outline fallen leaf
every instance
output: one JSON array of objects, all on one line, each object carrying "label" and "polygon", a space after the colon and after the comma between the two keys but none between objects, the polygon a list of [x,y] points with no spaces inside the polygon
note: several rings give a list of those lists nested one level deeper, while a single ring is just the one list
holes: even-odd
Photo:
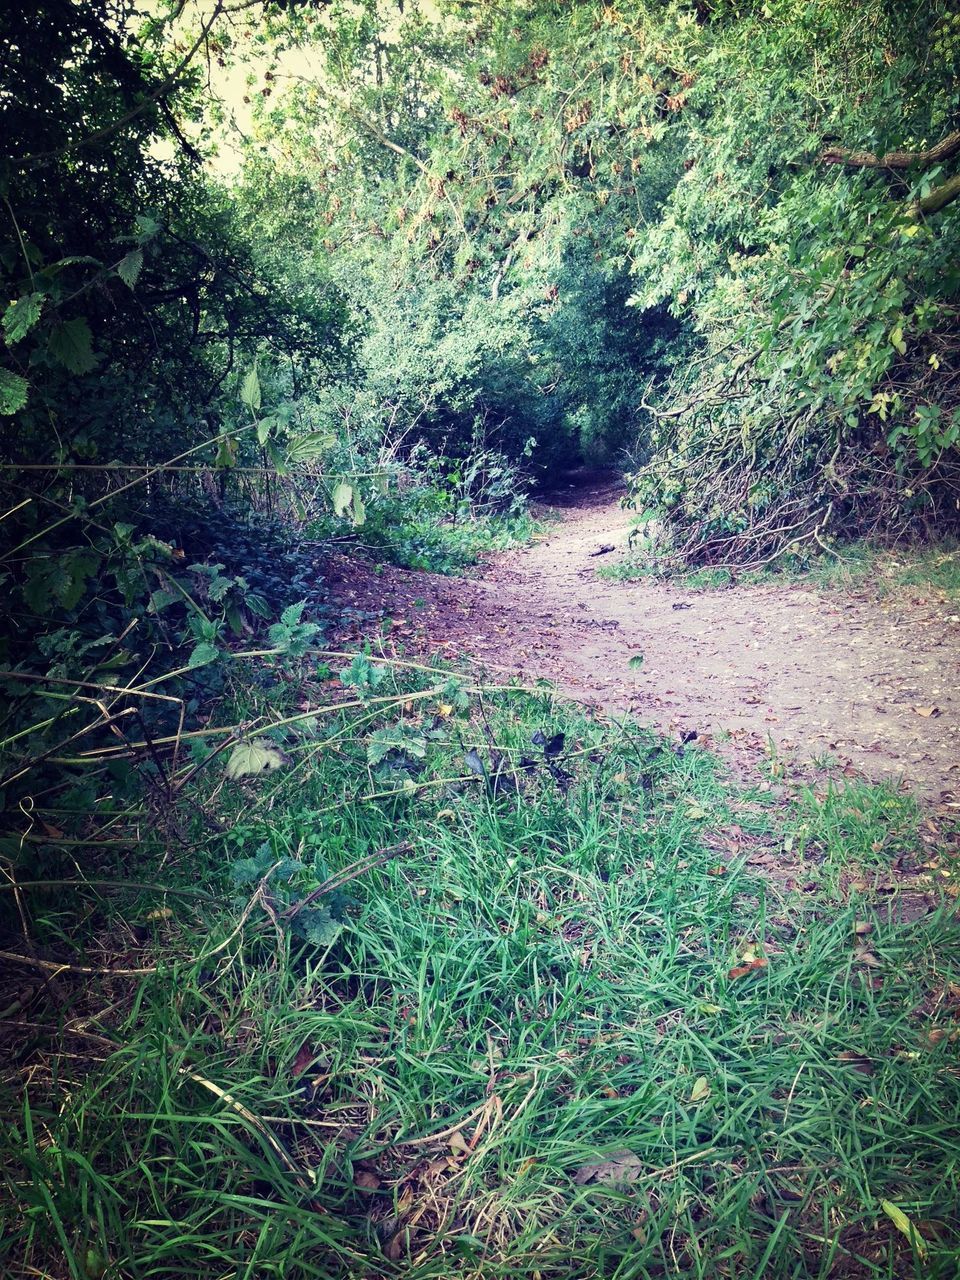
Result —
[{"label": "fallen leaf", "polygon": [[922,1258],[926,1256],[927,1248],[926,1243],[906,1214],[898,1207],[890,1201],[881,1199],[880,1206],[883,1211],[899,1231],[904,1234],[914,1247],[918,1255]]},{"label": "fallen leaf", "polygon": [[360,1169],[356,1171],[354,1178],[354,1184],[361,1189],[373,1191],[378,1189],[381,1185],[379,1177],[372,1170]]},{"label": "fallen leaf", "polygon": [[310,1042],[304,1042],[298,1051],[290,1067],[290,1076],[295,1079],[304,1073],[311,1064],[315,1061],[317,1054]]},{"label": "fallen leaf", "polygon": [[912,708],[915,713],[925,718],[930,718],[939,716],[940,710],[938,706],[932,705],[930,706],[916,706]]},{"label": "fallen leaf", "polygon": [[634,1182],[641,1176],[644,1166],[639,1157],[629,1150],[618,1150],[603,1160],[584,1164],[574,1172],[573,1180],[578,1186],[590,1183],[602,1183],[610,1185],[622,1185]]},{"label": "fallen leaf", "polygon": [[158,908],[147,913],[145,919],[148,921],[163,921],[172,919],[174,914],[172,910],[168,907]]},{"label": "fallen leaf", "polygon": [[725,876],[728,872],[728,867],[723,864],[718,864],[708,869],[707,875],[711,876],[720,877]]},{"label": "fallen leaf", "polygon": [[874,1070],[872,1060],[868,1055],[855,1051],[843,1051],[837,1054],[837,1060],[848,1064],[865,1075],[872,1075]]},{"label": "fallen leaf", "polygon": [[876,968],[883,967],[883,962],[875,954],[868,950],[860,949],[855,954],[855,960],[869,967]]},{"label": "fallen leaf", "polygon": [[705,1076],[700,1076],[696,1080],[688,1100],[693,1103],[698,1103],[704,1101],[710,1096],[711,1090],[710,1084]]},{"label": "fallen leaf", "polygon": [[225,767],[225,773],[228,779],[235,779],[246,776],[254,776],[279,769],[285,761],[285,756],[270,739],[260,737],[238,744],[234,749]]},{"label": "fallen leaf", "polygon": [[868,921],[855,921],[853,928],[854,935],[863,936],[867,935],[873,931],[873,923]]},{"label": "fallen leaf", "polygon": [[945,1039],[954,1044],[960,1036],[960,1032],[956,1031],[949,1032],[947,1029],[940,1027],[934,1027],[927,1032],[924,1038],[927,1045],[932,1048]]},{"label": "fallen leaf", "polygon": [[729,980],[734,981],[744,977],[757,970],[762,970],[768,966],[768,962],[766,958],[759,957],[752,959],[745,963],[730,969],[727,976]]}]

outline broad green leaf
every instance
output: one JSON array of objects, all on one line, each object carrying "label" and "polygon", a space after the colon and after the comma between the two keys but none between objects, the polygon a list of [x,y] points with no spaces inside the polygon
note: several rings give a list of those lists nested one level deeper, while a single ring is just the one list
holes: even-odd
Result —
[{"label": "broad green leaf", "polygon": [[20,341],[33,327],[39,320],[44,300],[44,295],[35,292],[24,296],[9,305],[3,315],[2,323],[6,342],[11,346]]},{"label": "broad green leaf", "polygon": [[354,495],[353,485],[342,479],[337,482],[331,495],[331,499],[335,516],[341,518],[345,516],[350,508]]},{"label": "broad green leaf", "polygon": [[128,252],[117,266],[117,272],[125,284],[132,290],[134,289],[144,262],[144,255],[141,247]]},{"label": "broad green leaf", "polygon": [[202,641],[194,647],[187,664],[191,668],[198,668],[207,665],[215,660],[220,656],[219,651],[214,645],[206,641]]},{"label": "broad green leaf", "polygon": [[218,468],[229,468],[236,465],[238,454],[238,445],[236,439],[227,435],[218,437],[218,450],[214,460],[214,465]]},{"label": "broad green leaf", "polygon": [[4,369],[0,369],[0,415],[8,416],[16,413],[26,404],[28,396],[28,382],[20,376]]},{"label": "broad green leaf", "polygon": [[231,779],[249,776],[254,776],[279,769],[284,763],[284,755],[270,739],[260,737],[237,745],[234,749],[225,767],[226,776]]},{"label": "broad green leaf", "polygon": [[291,627],[301,622],[302,616],[307,602],[303,600],[287,606],[282,612],[280,619],[281,623],[286,627]]},{"label": "broad green leaf", "polygon": [[159,589],[151,593],[149,611],[153,613],[159,613],[164,609],[172,605],[182,601],[182,596],[176,592],[168,589]]},{"label": "broad green leaf", "polygon": [[296,462],[306,462],[322,456],[328,452],[336,443],[337,438],[335,433],[329,430],[319,430],[310,433],[293,442],[287,451],[289,460]]},{"label": "broad green leaf", "polygon": [[44,558],[38,557],[28,562],[23,590],[24,600],[35,613],[46,613],[54,599],[66,610],[73,610],[81,599],[87,583],[100,564],[100,558],[94,552],[87,550],[66,551],[56,557]]},{"label": "broad green leaf", "polygon": [[284,476],[288,474],[287,461],[276,447],[272,441],[268,439],[264,445],[267,455],[279,476]]},{"label": "broad green leaf", "polygon": [[51,575],[51,583],[54,594],[66,610],[73,610],[81,599],[88,581],[100,564],[100,558],[93,552],[79,550],[59,557],[54,566]]},{"label": "broad green leaf", "polygon": [[230,577],[218,575],[211,580],[207,589],[210,599],[216,603],[221,603],[229,593],[234,584],[234,579]]},{"label": "broad green leaf", "polygon": [[87,321],[82,317],[77,317],[55,327],[51,333],[48,342],[49,351],[69,372],[80,375],[90,372],[97,365],[97,359],[92,350],[92,336]]},{"label": "broad green leaf", "polygon": [[312,904],[300,910],[293,919],[293,930],[306,941],[317,946],[329,946],[335,941],[343,928],[342,923],[335,919],[327,907],[317,904]]},{"label": "broad green leaf", "polygon": [[156,236],[161,229],[161,224],[148,215],[140,214],[135,218],[136,234],[136,238],[140,244],[145,244]]},{"label": "broad green leaf", "polygon": [[372,766],[379,765],[393,750],[421,761],[425,758],[427,747],[426,741],[422,733],[404,723],[400,723],[382,728],[373,733],[368,740],[367,751],[368,763]]},{"label": "broad green leaf", "polygon": [[[252,883],[262,878],[278,860],[275,856],[269,842],[262,842],[257,848],[253,856],[236,861],[230,868],[230,878],[234,885],[240,886]],[[282,868],[278,867],[275,876]]]},{"label": "broad green leaf", "polygon": [[365,654],[357,653],[353,658],[349,667],[342,669],[339,673],[339,677],[343,685],[356,687],[362,692],[367,689],[374,689],[380,685],[386,675],[386,668],[373,665]]},{"label": "broad green leaf", "polygon": [[353,493],[352,514],[352,519],[354,526],[359,527],[365,523],[366,517],[366,512],[365,505],[358,490],[354,489]]},{"label": "broad green leaf", "polygon": [[257,413],[261,406],[261,388],[256,365],[254,364],[245,376],[241,388],[241,400],[251,412]]}]

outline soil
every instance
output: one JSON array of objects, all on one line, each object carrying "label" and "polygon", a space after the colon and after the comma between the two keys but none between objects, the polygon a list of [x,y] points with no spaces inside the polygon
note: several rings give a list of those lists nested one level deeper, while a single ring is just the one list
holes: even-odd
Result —
[{"label": "soil", "polygon": [[354,611],[346,640],[368,631],[374,617],[390,617],[390,635],[412,653],[472,657],[491,672],[528,682],[545,677],[565,693],[610,716],[629,715],[670,735],[696,735],[749,775],[772,750],[790,771],[824,765],[908,786],[927,801],[960,811],[960,605],[912,587],[885,598],[868,585],[854,593],[830,594],[797,584],[739,585],[699,592],[647,580],[620,582],[598,577],[597,569],[626,556],[630,520],[613,477],[573,476],[569,485],[545,497],[541,510],[551,520],[547,533],[526,549],[490,556],[472,578],[453,578],[342,559],[331,566],[330,587],[339,607]]}]

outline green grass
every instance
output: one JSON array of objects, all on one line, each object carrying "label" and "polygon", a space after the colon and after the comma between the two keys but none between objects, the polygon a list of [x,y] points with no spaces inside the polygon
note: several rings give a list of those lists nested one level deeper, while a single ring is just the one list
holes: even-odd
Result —
[{"label": "green grass", "polygon": [[789,555],[767,568],[734,573],[724,568],[706,568],[680,573],[667,569],[655,556],[641,551],[617,563],[598,569],[599,576],[618,581],[633,581],[647,578],[662,580],[667,578],[688,589],[705,590],[723,588],[733,584],[751,585],[787,582],[807,585],[823,591],[835,592],[868,590],[880,597],[899,594],[931,594],[948,602],[960,601],[960,551],[953,541],[925,547],[884,548],[863,542],[855,542],[838,547],[835,553],[804,557]]},{"label": "green grass", "polygon": [[826,591],[870,590],[879,596],[917,592],[930,593],[949,601],[960,598],[960,554],[954,542],[948,542],[929,546],[885,548],[862,542],[851,543],[838,547],[835,553],[802,560],[789,558],[769,571],[742,575],[740,580],[760,582],[782,580],[798,581]]},{"label": "green grass", "polygon": [[[8,947],[96,967],[158,967],[140,978],[65,973],[5,1024],[0,1271],[58,1277],[391,1277],[557,1278],[955,1276],[960,1257],[957,1223],[960,1080],[952,1037],[960,1010],[960,931],[952,902],[911,926],[865,893],[840,901],[771,889],[746,861],[751,842],[772,846],[803,827],[804,854],[840,866],[882,861],[914,839],[914,811],[878,788],[804,795],[784,811],[761,792],[737,793],[709,754],[594,722],[541,690],[478,694],[425,671],[386,672],[373,696],[395,698],[277,731],[288,759],[278,772],[230,784],[212,759],[177,812],[141,822],[142,842],[86,853],[89,879],[154,882],[160,887],[23,888],[31,936]],[[380,848],[404,849],[350,882],[336,901],[329,945],[305,944],[279,915],[328,876]],[[289,714],[321,694],[304,678],[224,702],[224,720]],[[489,732],[507,761],[536,760],[516,790],[484,786],[466,756],[474,748],[490,770]],[[371,733],[401,719],[425,751],[367,765]],[[20,879],[78,878],[73,852],[50,843],[17,869]],[[264,844],[267,862],[292,859],[282,872],[240,890],[230,870]],[[923,1262],[881,1206],[896,1204],[923,1232]],[[566,734],[558,781],[531,737]],[[583,1167],[610,1159],[633,1180],[584,1182]],[[853,925],[872,920],[869,964]],[[15,934],[20,916],[4,893],[6,933]],[[746,955],[768,963],[732,979]]]},{"label": "green grass", "polygon": [[794,820],[791,827],[795,850],[801,858],[812,848],[820,871],[835,888],[839,874],[846,872],[884,870],[900,856],[920,848],[919,829],[922,814],[916,801],[889,784],[871,784],[856,780],[846,780],[841,783],[830,782],[819,792],[810,787],[803,787],[798,794]]}]

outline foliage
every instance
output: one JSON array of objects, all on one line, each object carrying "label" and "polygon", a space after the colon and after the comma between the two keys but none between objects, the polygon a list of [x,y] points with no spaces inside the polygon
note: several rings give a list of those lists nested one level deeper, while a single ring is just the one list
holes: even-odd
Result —
[{"label": "foliage", "polygon": [[[443,15],[370,4],[362,22],[300,29],[293,40],[326,53],[321,72],[262,102],[257,143],[269,152],[271,131],[286,127],[277,165],[304,175],[324,213],[333,272],[366,304],[363,374],[403,428],[465,446],[472,415],[511,452],[530,433],[543,466],[562,462],[564,441],[578,442],[600,458],[631,457],[639,517],[658,512],[677,558],[758,564],[792,546],[861,533],[883,536],[948,528],[953,521],[960,406],[956,401],[956,205],[950,198],[958,25],[947,4],[867,5],[779,0],[771,4],[524,5],[522,23],[512,7],[449,6]],[[320,163],[319,137],[345,164]],[[943,139],[943,161],[924,160]]]}]

